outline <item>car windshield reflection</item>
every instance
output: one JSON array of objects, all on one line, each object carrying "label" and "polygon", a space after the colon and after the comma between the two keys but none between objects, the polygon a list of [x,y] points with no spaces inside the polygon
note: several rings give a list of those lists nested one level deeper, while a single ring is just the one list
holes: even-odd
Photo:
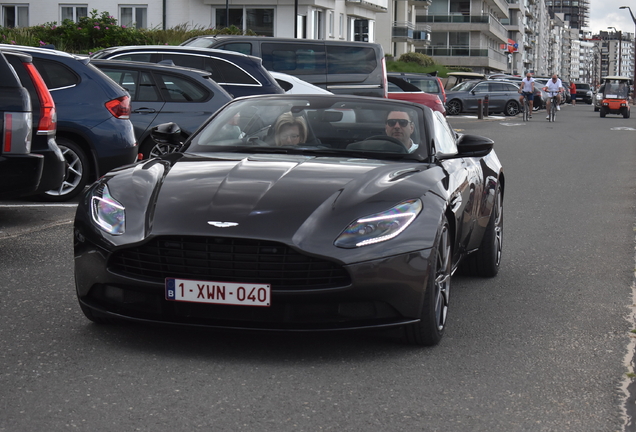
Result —
[{"label": "car windshield reflection", "polygon": [[374,153],[376,157],[389,156],[393,157],[413,155],[420,159],[427,157],[425,145],[418,145],[423,139],[422,132],[423,113],[422,109],[399,103],[359,98],[340,98],[329,95],[324,97],[280,97],[250,98],[235,101],[227,106],[190,140],[186,152],[193,153],[222,151],[306,153],[334,155],[340,153]]}]

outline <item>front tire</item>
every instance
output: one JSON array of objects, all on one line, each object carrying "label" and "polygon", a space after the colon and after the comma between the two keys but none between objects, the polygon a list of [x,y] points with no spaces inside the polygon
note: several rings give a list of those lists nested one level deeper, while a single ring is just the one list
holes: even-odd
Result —
[{"label": "front tire", "polygon": [[451,242],[448,223],[444,216],[440,228],[430,262],[425,294],[419,322],[407,325],[405,329],[405,339],[409,344],[424,346],[432,346],[438,344],[441,340],[445,330],[448,311],[451,280]]},{"label": "front tire", "polygon": [[40,196],[41,200],[52,202],[60,202],[69,200],[81,193],[88,182],[90,173],[88,158],[82,148],[74,142],[64,137],[57,137],[56,141],[68,165],[68,170],[67,175],[60,187],[46,192]]},{"label": "front tire", "polygon": [[447,103],[446,107],[446,111],[448,115],[457,115],[461,113],[462,109],[462,105],[460,101],[458,100],[452,100]]},{"label": "front tire", "polygon": [[489,277],[493,277],[497,275],[499,270],[502,254],[503,242],[503,198],[500,185],[498,185],[495,191],[493,207],[490,218],[478,250],[468,257],[463,267],[470,276]]},{"label": "front tire", "polygon": [[605,118],[606,116],[606,111],[604,107],[601,107],[600,110],[600,116],[601,118]]}]

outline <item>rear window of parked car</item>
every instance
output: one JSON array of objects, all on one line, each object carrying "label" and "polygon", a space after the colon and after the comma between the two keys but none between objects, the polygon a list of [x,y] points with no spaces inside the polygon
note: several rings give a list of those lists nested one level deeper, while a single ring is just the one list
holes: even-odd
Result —
[{"label": "rear window of parked car", "polygon": [[74,86],[78,84],[80,80],[77,74],[66,66],[58,62],[50,61],[34,58],[33,62],[36,66],[47,86],[51,90]]},{"label": "rear window of parked car", "polygon": [[[262,43],[261,48],[264,67],[269,70],[273,70],[294,75],[326,74],[370,74],[376,69],[377,64],[375,51],[371,48],[364,48],[345,46],[326,46],[326,54],[324,45],[288,44],[272,43],[274,44]],[[226,44],[223,49],[228,49]]]}]

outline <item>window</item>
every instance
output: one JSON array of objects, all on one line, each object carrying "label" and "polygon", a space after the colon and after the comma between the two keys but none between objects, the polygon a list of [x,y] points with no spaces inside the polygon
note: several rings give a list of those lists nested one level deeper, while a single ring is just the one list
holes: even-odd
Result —
[{"label": "window", "polygon": [[214,8],[216,28],[225,28],[233,25],[244,31],[251,30],[262,36],[274,36],[274,9],[233,8],[229,8],[229,22],[228,22],[225,8]]},{"label": "window", "polygon": [[209,92],[196,83],[184,78],[167,74],[155,74],[160,84],[162,93],[166,101],[177,102],[203,102],[208,98]]},{"label": "window", "polygon": [[281,44],[263,43],[261,46],[263,65],[266,69],[294,75],[324,74],[326,69],[324,48],[322,45],[306,44]]},{"label": "window", "polygon": [[455,141],[454,133],[448,128],[448,124],[442,114],[437,111],[433,111],[434,125],[435,150],[440,153],[447,154],[457,154],[457,147]]},{"label": "window", "polygon": [[375,52],[373,48],[349,47],[336,45],[327,47],[327,74],[370,74],[377,68],[377,61]]},{"label": "window", "polygon": [[62,64],[57,62],[33,58],[33,62],[36,66],[50,91],[58,90],[62,88],[66,88],[74,86],[78,84],[80,80],[78,76],[73,71]]},{"label": "window", "polygon": [[333,37],[334,27],[334,15],[333,11],[329,11],[328,14],[328,35],[331,37]]},{"label": "window", "polygon": [[344,35],[344,14],[340,14],[339,19],[339,37],[342,39]]},{"label": "window", "polygon": [[315,10],[313,13],[314,22],[313,23],[313,33],[314,39],[323,39],[323,12],[320,10]]},{"label": "window", "polygon": [[120,19],[119,21],[122,26],[130,27],[134,27],[138,29],[147,28],[147,6],[120,6]]},{"label": "window", "polygon": [[23,27],[29,27],[29,14],[28,5],[3,5],[2,8],[3,22],[3,26],[8,28]]},{"label": "window", "polygon": [[87,5],[60,5],[60,21],[62,22],[67,19],[78,23],[79,19],[87,17],[87,12],[88,8]]}]

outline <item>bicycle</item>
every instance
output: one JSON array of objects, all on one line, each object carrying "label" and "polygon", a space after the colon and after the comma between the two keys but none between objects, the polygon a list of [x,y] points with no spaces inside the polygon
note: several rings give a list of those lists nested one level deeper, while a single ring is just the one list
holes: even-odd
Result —
[{"label": "bicycle", "polygon": [[523,107],[522,105],[523,121],[525,122],[530,120],[531,114],[528,96],[528,93],[524,92],[520,92],[523,96]]},{"label": "bicycle", "polygon": [[556,92],[550,91],[552,92],[548,92],[550,96],[550,109],[548,113],[548,121],[550,122],[554,122],[556,117],[557,105],[558,104],[557,100],[557,96],[560,92]]}]

